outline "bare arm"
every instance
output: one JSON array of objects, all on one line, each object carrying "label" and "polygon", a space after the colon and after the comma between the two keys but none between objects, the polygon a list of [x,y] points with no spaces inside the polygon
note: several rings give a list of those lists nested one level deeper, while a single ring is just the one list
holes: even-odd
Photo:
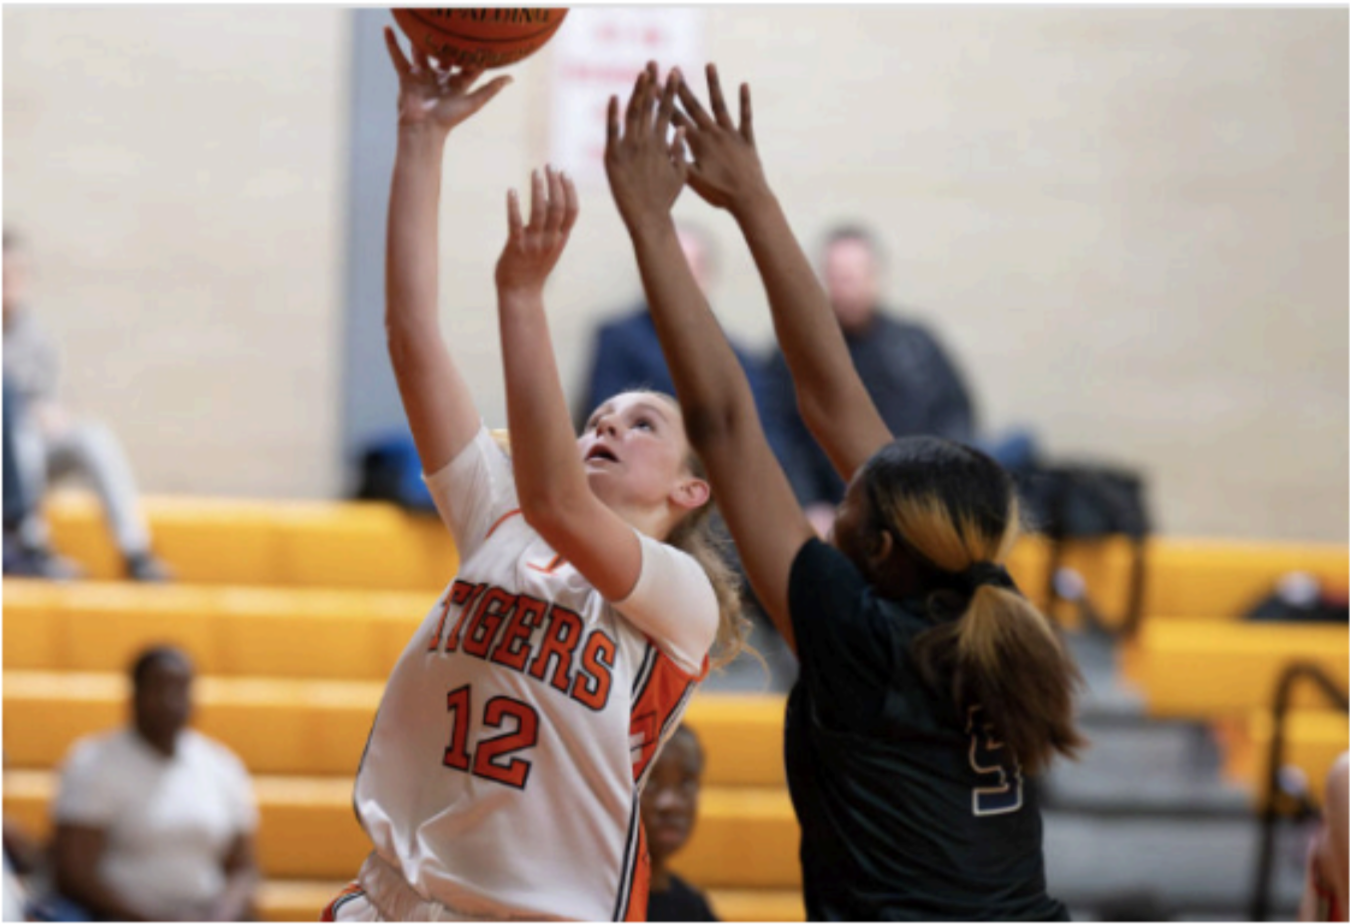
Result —
[{"label": "bare arm", "polygon": [[106,847],[106,833],[102,828],[63,823],[57,825],[53,840],[54,873],[57,890],[96,915],[109,920],[138,921],[147,920],[144,916],[125,902],[122,897],[103,882],[98,872],[99,861]]},{"label": "bare arm", "polygon": [[254,839],[250,833],[240,833],[235,839],[228,854],[222,864],[226,880],[223,892],[210,911],[209,918],[216,921],[240,921],[256,919],[254,903],[255,894],[260,878],[255,856]]},{"label": "bare arm", "polygon": [[826,295],[799,244],[780,205],[765,180],[754,140],[749,87],[740,85],[741,125],[736,127],[725,105],[715,65],[707,66],[711,115],[704,109],[688,86],[680,82],[680,100],[687,113],[678,116],[696,163],[690,168],[689,184],[710,204],[727,209],[738,222],[761,276],[771,308],[776,336],[791,372],[802,418],[846,483],[867,458],[893,438],[855,370],[840,329]]},{"label": "bare arm", "polygon": [[813,534],[764,435],[746,376],[705,300],[680,249],[670,211],[688,170],[681,156],[669,149],[664,138],[673,112],[677,78],[672,74],[658,105],[655,69],[649,66],[636,85],[621,128],[617,99],[610,100],[606,166],[612,191],[633,243],[646,295],[684,415],[688,437],[707,468],[717,502],[741,554],[742,563],[760,601],[785,640],[794,645],[787,598],[790,568],[798,550]]},{"label": "bare arm", "polygon": [[1347,879],[1350,875],[1350,784],[1350,754],[1342,753],[1329,772],[1325,794],[1326,839],[1325,844],[1327,878],[1337,897],[1343,914],[1346,909],[1348,896]]},{"label": "bare arm", "polygon": [[608,600],[626,598],[638,580],[642,564],[641,545],[631,526],[596,497],[589,486],[561,384],[544,308],[543,287],[564,248],[578,213],[576,191],[570,180],[549,169],[541,176],[533,173],[529,224],[523,223],[518,199],[512,190],[508,202],[509,238],[498,263],[496,275],[514,476],[523,516],[560,556],[567,560]]},{"label": "bare arm", "polygon": [[481,420],[468,388],[445,345],[438,323],[438,215],[444,146],[451,129],[487,103],[511,78],[501,77],[470,93],[470,88],[482,71],[450,71],[436,67],[414,46],[412,62],[405,57],[391,28],[385,28],[385,40],[400,82],[398,142],[390,194],[386,248],[386,335],[392,364],[407,417],[425,472],[437,472],[472,440]]}]

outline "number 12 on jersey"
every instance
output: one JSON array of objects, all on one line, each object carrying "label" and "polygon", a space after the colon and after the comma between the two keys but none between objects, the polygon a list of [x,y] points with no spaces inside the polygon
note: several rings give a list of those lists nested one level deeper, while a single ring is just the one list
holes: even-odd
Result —
[{"label": "number 12 on jersey", "polygon": [[520,789],[525,788],[532,766],[529,760],[508,756],[536,745],[539,719],[532,705],[504,696],[496,696],[487,701],[483,714],[483,726],[499,729],[513,722],[502,734],[480,740],[471,753],[468,739],[473,718],[471,685],[465,685],[447,693],[447,706],[451,719],[450,745],[444,751],[443,764],[447,767]]},{"label": "number 12 on jersey", "polygon": [[972,813],[977,816],[1004,814],[1017,811],[1022,807],[1023,779],[1017,760],[1003,753],[1004,744],[995,738],[992,724],[979,718],[980,707],[976,706],[969,709],[967,731],[971,738],[969,756],[971,768],[981,777],[980,784],[972,789]]}]

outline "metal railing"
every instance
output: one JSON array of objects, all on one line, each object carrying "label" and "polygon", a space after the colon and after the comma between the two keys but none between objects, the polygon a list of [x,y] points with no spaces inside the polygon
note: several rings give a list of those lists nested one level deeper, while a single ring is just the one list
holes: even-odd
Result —
[{"label": "metal railing", "polygon": [[1341,712],[1350,712],[1350,698],[1317,665],[1305,662],[1294,662],[1287,666],[1280,677],[1272,709],[1273,724],[1264,783],[1265,801],[1260,818],[1259,848],[1249,918],[1254,921],[1266,921],[1270,911],[1274,854],[1275,828],[1281,814],[1281,797],[1286,794],[1280,784],[1280,772],[1283,764],[1286,720],[1294,688],[1300,680],[1311,681]]}]

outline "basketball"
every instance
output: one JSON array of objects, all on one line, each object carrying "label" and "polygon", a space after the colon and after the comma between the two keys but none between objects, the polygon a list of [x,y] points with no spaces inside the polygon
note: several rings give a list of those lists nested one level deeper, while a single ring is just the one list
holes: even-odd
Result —
[{"label": "basketball", "polygon": [[444,64],[491,69],[511,65],[533,54],[551,38],[567,14],[567,8],[400,8],[392,10],[396,23],[416,46]]}]

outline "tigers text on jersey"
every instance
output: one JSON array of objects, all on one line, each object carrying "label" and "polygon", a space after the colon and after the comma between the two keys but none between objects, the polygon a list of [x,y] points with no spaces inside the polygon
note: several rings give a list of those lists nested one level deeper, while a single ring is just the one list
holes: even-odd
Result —
[{"label": "tigers text on jersey", "polygon": [[663,739],[673,730],[705,668],[718,617],[716,597],[703,569],[687,554],[642,535],[642,572],[627,600],[609,603],[526,523],[518,508],[509,461],[484,429],[448,466],[427,479],[443,518],[455,534],[462,567],[405,649],[389,679],[355,783],[355,809],[378,854],[420,894],[466,916],[639,920],[645,913],[647,858],[639,817],[639,786]]}]

